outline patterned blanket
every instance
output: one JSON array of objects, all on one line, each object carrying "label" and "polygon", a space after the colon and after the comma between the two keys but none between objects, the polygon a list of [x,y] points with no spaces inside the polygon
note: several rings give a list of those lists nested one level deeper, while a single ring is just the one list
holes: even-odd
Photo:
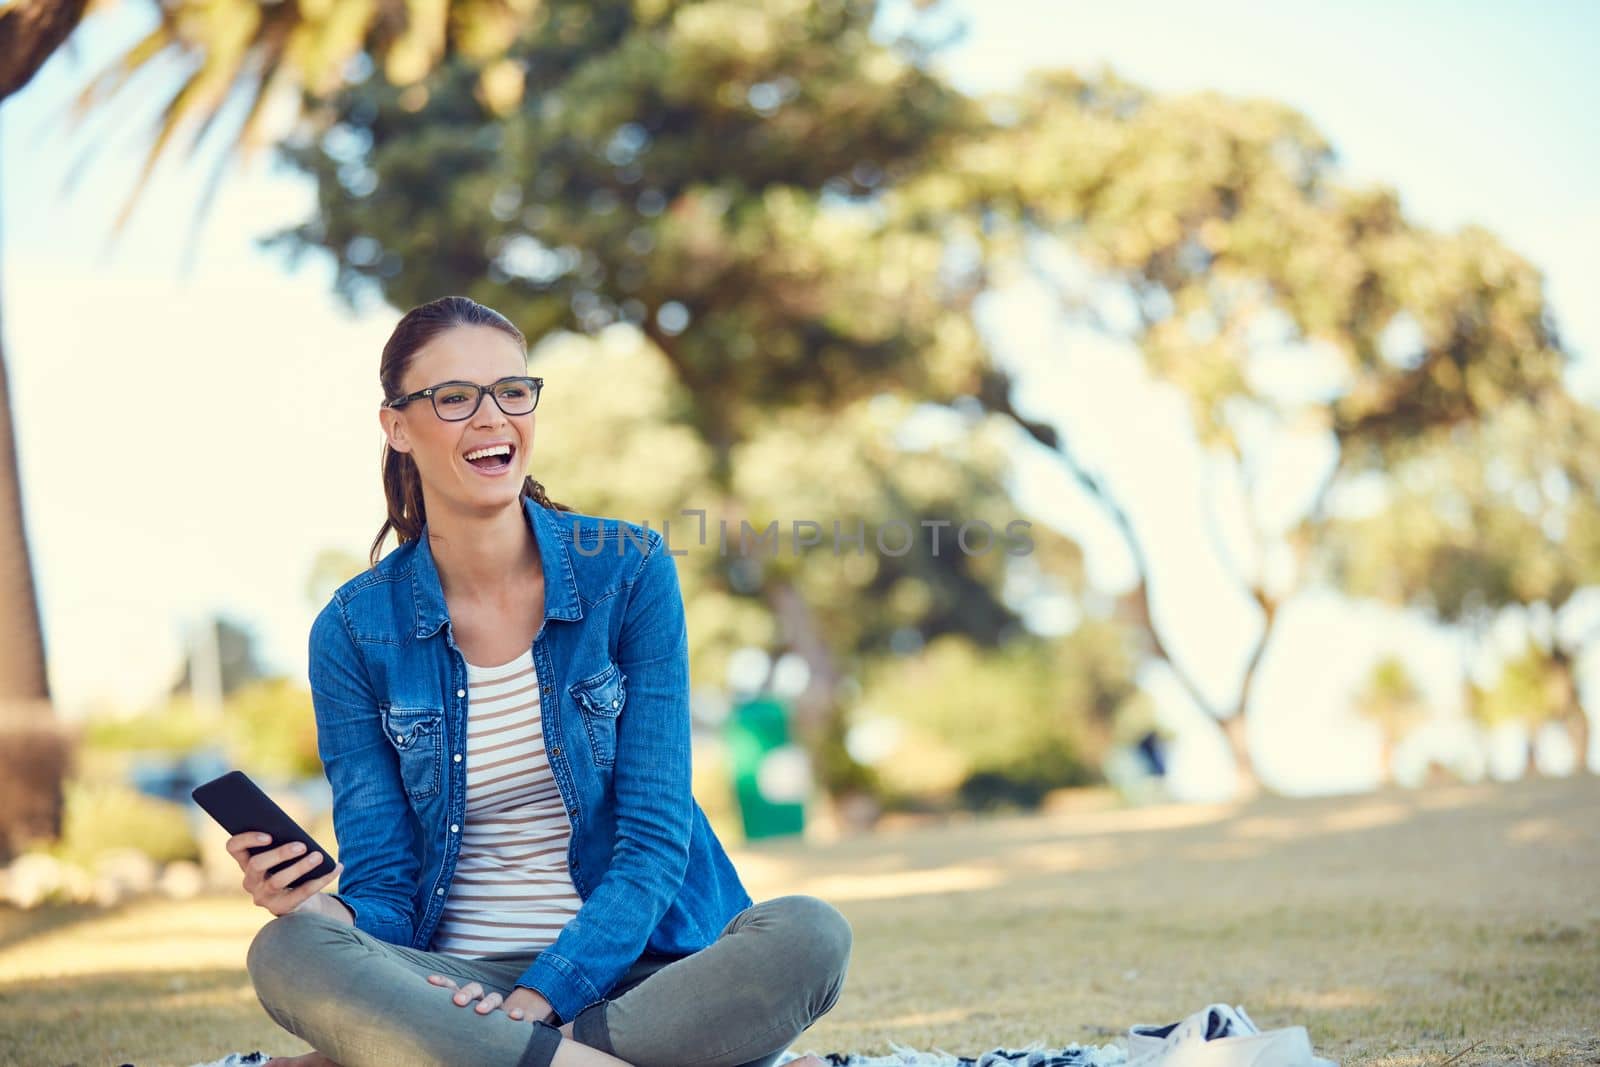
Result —
[{"label": "patterned blanket", "polygon": [[[957,1056],[941,1051],[919,1051],[891,1043],[892,1053],[881,1056],[866,1056],[855,1053],[815,1053],[832,1067],[1122,1067],[1126,1060],[1126,1051],[1116,1045],[1090,1046],[1071,1045],[1055,1049],[1033,1046],[1019,1050],[995,1049],[974,1057]],[[246,1054],[232,1053],[223,1058],[193,1067],[258,1067],[267,1063],[269,1056],[257,1051]],[[779,1067],[808,1053],[789,1050],[779,1061]]]},{"label": "patterned blanket", "polygon": [[[809,1053],[820,1057],[831,1067],[1122,1067],[1126,1061],[1126,1051],[1117,1045],[1085,1046],[1074,1044],[1061,1048],[1047,1048],[1037,1045],[1018,1050],[997,1048],[974,1057],[952,1055],[941,1050],[921,1051],[891,1043],[891,1054],[879,1056],[866,1056],[855,1053]],[[792,1049],[778,1061],[779,1067],[805,1054]]]}]

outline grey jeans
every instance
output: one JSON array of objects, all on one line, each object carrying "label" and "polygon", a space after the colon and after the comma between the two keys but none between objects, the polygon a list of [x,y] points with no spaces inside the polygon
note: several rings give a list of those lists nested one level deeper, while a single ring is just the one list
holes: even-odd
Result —
[{"label": "grey jeans", "polygon": [[[452,989],[427,982],[426,975],[441,974],[508,995],[538,952],[499,953],[472,959],[396,946],[321,914],[302,912],[272,918],[256,935],[247,952],[247,967],[259,1002],[277,1023],[344,1067],[546,1067],[563,1039],[553,1026],[511,1019],[501,1008],[480,1016],[474,1002],[457,1006]],[[797,1037],[833,1006],[843,986],[851,948],[852,929],[836,908],[812,896],[791,895],[758,902],[732,918],[712,944],[687,957],[642,955],[603,1000],[584,1009],[574,1021],[574,1039],[639,1067],[770,1067]]]}]

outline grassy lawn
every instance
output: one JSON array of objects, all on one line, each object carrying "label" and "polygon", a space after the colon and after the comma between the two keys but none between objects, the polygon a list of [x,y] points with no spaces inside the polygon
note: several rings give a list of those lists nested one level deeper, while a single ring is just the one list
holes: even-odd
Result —
[{"label": "grassy lawn", "polygon": [[[814,893],[836,903],[855,926],[855,948],[846,992],[832,1013],[799,1041],[801,1049],[888,1052],[888,1042],[971,1054],[1002,1043],[1111,1043],[1133,1022],[1168,1021],[1217,1000],[1243,1004],[1262,1027],[1305,1024],[1319,1053],[1347,1064],[1416,1065],[1454,1063],[1600,1064],[1600,776],[1308,800],[1261,799],[1245,805],[1096,810],[1092,804],[1035,816],[973,819],[821,844],[773,844],[739,850],[735,857],[756,899],[792,892]],[[107,911],[59,908],[30,913],[0,910],[0,1064],[187,1064],[237,1049],[292,1055],[308,1047],[277,1028],[257,1005],[242,965],[249,938],[267,917],[240,895],[185,902],[140,902]]]}]

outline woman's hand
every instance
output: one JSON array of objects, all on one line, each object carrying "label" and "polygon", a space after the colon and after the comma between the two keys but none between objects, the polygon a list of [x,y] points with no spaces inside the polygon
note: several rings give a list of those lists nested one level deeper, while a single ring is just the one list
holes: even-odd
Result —
[{"label": "woman's hand", "polygon": [[342,864],[337,864],[332,872],[292,889],[286,888],[289,884],[321,862],[321,852],[312,852],[299,861],[268,877],[266,871],[300,854],[304,846],[298,842],[289,842],[277,848],[266,850],[251,856],[247,849],[271,842],[270,835],[258,832],[248,832],[230,836],[225,846],[244,872],[243,887],[255,903],[275,915],[282,915],[294,910],[338,876],[342,870]]},{"label": "woman's hand", "polygon": [[486,993],[480,983],[470,982],[461,987],[449,976],[433,974],[426,977],[431,984],[457,990],[452,999],[458,1005],[464,1006],[477,998],[479,1002],[474,1009],[480,1014],[488,1014],[498,1007],[505,1011],[511,1018],[521,1021],[549,1021],[554,1011],[544,996],[536,991],[522,986],[515,987],[509,995],[504,997],[498,992]]}]

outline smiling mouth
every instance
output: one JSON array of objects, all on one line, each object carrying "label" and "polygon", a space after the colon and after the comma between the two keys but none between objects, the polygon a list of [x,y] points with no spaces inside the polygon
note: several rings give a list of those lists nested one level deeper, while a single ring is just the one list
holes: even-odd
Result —
[{"label": "smiling mouth", "polygon": [[516,449],[514,445],[509,452],[466,460],[468,464],[485,475],[495,475],[505,473],[511,466],[516,457]]}]

